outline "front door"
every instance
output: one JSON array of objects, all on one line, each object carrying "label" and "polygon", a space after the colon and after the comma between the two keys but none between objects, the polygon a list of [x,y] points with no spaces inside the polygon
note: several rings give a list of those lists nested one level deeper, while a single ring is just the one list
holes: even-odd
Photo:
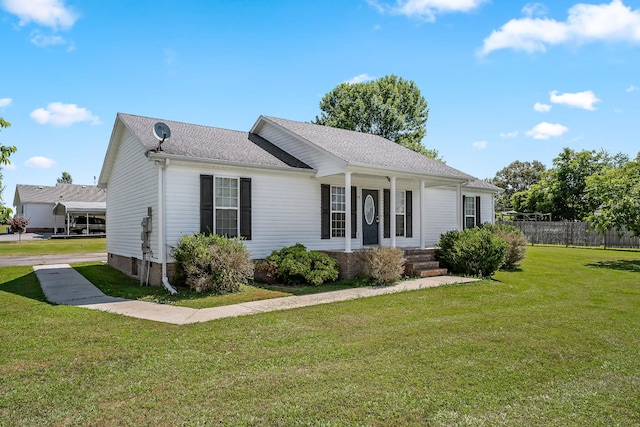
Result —
[{"label": "front door", "polygon": [[378,195],[378,190],[368,190],[362,189],[363,210],[362,208],[363,216],[362,226],[363,230],[363,245],[377,245],[379,242],[378,226],[379,222]]}]

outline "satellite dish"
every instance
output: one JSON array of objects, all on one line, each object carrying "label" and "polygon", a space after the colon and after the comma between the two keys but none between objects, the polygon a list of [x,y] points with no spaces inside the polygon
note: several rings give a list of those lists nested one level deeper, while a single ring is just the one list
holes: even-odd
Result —
[{"label": "satellite dish", "polygon": [[153,128],[154,134],[155,137],[162,142],[171,136],[171,132],[169,126],[164,123],[160,122],[156,122],[158,123],[155,123]]},{"label": "satellite dish", "polygon": [[154,136],[160,141],[156,150],[157,151],[162,151],[161,145],[165,140],[171,136],[171,132],[169,127],[166,123],[158,122],[154,124],[153,129]]}]

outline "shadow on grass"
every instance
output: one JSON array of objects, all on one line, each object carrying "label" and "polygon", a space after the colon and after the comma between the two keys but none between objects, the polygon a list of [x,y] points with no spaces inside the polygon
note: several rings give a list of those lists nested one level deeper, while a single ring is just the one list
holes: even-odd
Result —
[{"label": "shadow on grass", "polygon": [[640,273],[640,260],[618,260],[614,261],[602,261],[595,263],[586,264],[587,267],[605,268],[619,271],[636,272]]},{"label": "shadow on grass", "polygon": [[39,301],[48,303],[41,289],[39,281],[35,272],[33,271],[18,277],[4,281],[0,280],[0,291],[11,293],[23,297]]},{"label": "shadow on grass", "polygon": [[240,291],[235,293],[219,294],[212,292],[205,292],[199,293],[185,287],[176,286],[178,293],[172,297],[162,286],[141,286],[138,280],[129,277],[108,265],[89,263],[73,265],[76,270],[107,295],[121,298],[195,308],[207,308],[267,299],[278,298],[294,295],[306,295],[349,288],[359,286],[353,281],[344,281],[318,286],[291,286],[256,284],[241,286]]}]

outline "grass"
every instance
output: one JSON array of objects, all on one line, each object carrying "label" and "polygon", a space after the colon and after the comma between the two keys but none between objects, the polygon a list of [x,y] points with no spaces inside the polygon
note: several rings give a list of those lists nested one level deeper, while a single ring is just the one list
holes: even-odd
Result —
[{"label": "grass", "polygon": [[495,281],[443,287],[182,326],[168,325],[74,307],[46,304],[33,272],[27,267],[0,268],[0,422],[1,426],[68,425],[134,426],[143,425],[412,426],[640,426],[640,266],[640,252],[531,246],[520,271],[498,273]]},{"label": "grass", "polygon": [[102,238],[88,238],[86,239],[54,239],[42,240],[24,241],[20,242],[16,241],[0,241],[0,256],[23,256],[48,255],[86,253],[99,253],[106,252],[106,239]]}]

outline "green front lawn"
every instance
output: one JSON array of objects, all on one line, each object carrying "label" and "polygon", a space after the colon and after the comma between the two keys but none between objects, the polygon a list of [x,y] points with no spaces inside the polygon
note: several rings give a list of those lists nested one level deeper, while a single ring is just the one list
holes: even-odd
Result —
[{"label": "green front lawn", "polygon": [[46,304],[30,267],[0,268],[0,425],[23,426],[41,425],[162,426],[186,425],[435,426],[640,426],[640,252],[531,246],[521,271],[499,273],[494,281],[450,286],[182,326],[163,324],[74,307]]},{"label": "green front lawn", "polygon": [[81,239],[55,239],[24,241],[20,242],[16,241],[0,241],[0,256],[23,256],[46,255],[68,254],[87,253],[101,253],[106,252],[106,239],[102,238],[83,238]]}]

